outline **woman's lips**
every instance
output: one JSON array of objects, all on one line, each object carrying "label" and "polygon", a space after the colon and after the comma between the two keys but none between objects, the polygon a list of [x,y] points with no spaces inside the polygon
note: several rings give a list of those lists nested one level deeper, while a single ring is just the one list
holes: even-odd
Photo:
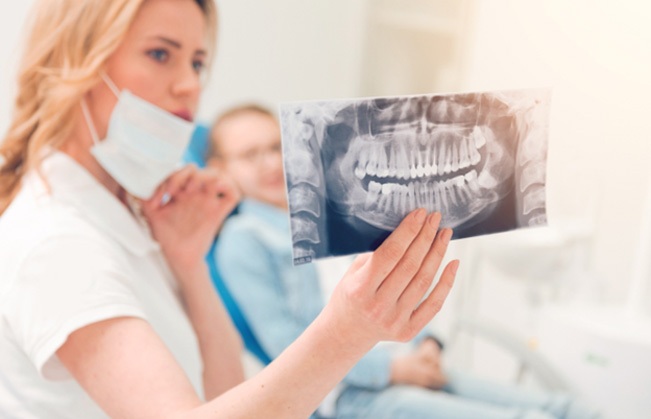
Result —
[{"label": "woman's lips", "polygon": [[192,113],[188,110],[181,110],[173,112],[172,112],[174,115],[189,122],[193,122],[193,117]]}]

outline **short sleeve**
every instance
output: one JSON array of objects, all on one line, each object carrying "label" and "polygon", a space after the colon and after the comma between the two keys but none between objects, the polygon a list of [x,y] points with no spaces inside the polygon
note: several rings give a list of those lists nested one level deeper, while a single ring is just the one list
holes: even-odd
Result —
[{"label": "short sleeve", "polygon": [[56,237],[36,246],[20,265],[16,279],[7,296],[3,313],[15,341],[43,377],[50,380],[62,380],[70,378],[69,373],[57,358],[56,353],[72,332],[93,323],[117,317],[134,317],[147,318],[133,291],[132,278],[127,267],[121,260],[119,250],[99,240],[85,237]]}]

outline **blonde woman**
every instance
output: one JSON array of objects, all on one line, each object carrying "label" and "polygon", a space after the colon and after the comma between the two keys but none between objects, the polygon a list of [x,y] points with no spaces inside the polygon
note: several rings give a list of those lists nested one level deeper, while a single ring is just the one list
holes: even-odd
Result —
[{"label": "blonde woman", "polygon": [[239,198],[233,187],[210,171],[175,167],[190,134],[201,87],[201,75],[212,54],[217,14],[212,0],[42,0],[37,2],[18,79],[18,93],[10,128],[0,147],[0,416],[26,418],[165,417],[307,417],[350,368],[379,340],[405,340],[414,336],[439,310],[452,284],[458,262],[448,263],[432,293],[427,293],[448,245],[437,232],[439,217],[421,210],[410,214],[377,252],[360,257],[339,283],[331,302],[314,322],[271,366],[244,383],[240,360],[241,342],[211,286],[204,256],[215,233]]}]

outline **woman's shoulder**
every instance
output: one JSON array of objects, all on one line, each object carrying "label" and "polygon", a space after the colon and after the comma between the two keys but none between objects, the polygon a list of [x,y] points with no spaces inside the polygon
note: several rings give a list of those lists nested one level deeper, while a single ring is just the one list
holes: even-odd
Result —
[{"label": "woman's shoulder", "polygon": [[97,230],[73,207],[65,206],[48,197],[31,198],[19,195],[0,218],[0,243],[11,242],[27,242],[36,243],[56,238],[60,236],[71,236],[86,237],[90,239],[97,239],[99,235]]},{"label": "woman's shoulder", "polygon": [[80,214],[73,208],[60,205],[56,201],[43,197],[39,200],[27,199],[20,194],[0,217],[0,267],[0,276],[12,277],[28,259],[40,249],[47,247],[51,253],[59,249],[63,255],[79,255],[89,249],[105,248],[103,244],[105,240],[100,232]]}]

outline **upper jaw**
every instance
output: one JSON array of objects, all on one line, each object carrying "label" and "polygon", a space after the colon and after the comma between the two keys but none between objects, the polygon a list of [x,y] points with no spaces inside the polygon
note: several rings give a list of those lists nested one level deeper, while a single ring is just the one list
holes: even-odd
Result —
[{"label": "upper jaw", "polygon": [[409,211],[419,207],[441,212],[443,216],[442,225],[453,228],[473,218],[500,198],[495,190],[504,179],[490,170],[491,164],[504,154],[503,146],[493,140],[490,128],[483,126],[466,127],[444,126],[437,131],[426,135],[409,131],[399,134],[359,137],[352,140],[349,150],[337,167],[329,169],[340,172],[330,174],[343,180],[345,193],[333,190],[329,195],[338,205],[341,212],[349,213],[378,228],[392,231]]}]

